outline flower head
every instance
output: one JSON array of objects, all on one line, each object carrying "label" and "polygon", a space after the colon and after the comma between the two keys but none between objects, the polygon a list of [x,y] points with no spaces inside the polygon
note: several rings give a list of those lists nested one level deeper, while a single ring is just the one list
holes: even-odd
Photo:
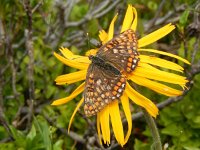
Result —
[{"label": "flower head", "polygon": [[[112,126],[114,134],[118,143],[122,146],[127,142],[131,133],[132,126],[131,113],[129,103],[129,99],[134,103],[144,108],[151,116],[156,117],[158,114],[158,109],[154,103],[150,100],[136,91],[129,83],[129,80],[139,85],[144,86],[158,93],[168,96],[177,96],[182,94],[182,91],[175,89],[163,83],[169,83],[179,85],[184,88],[187,81],[185,77],[174,73],[170,73],[159,69],[160,68],[164,68],[170,70],[172,70],[183,73],[183,68],[177,64],[173,62],[159,58],[155,56],[144,54],[139,54],[141,52],[147,52],[159,54],[175,58],[188,64],[190,63],[188,61],[175,55],[157,50],[153,49],[142,48],[156,41],[165,36],[175,29],[175,26],[170,23],[148,35],[136,41],[137,45],[137,49],[138,55],[137,54],[138,61],[132,72],[125,74],[126,81],[126,85],[122,95],[120,95],[120,100],[116,99],[106,105],[96,113],[97,115],[97,131],[99,136],[99,140],[103,139],[103,143],[110,144],[110,121]],[[59,76],[55,80],[58,85],[75,83],[86,79],[87,70],[91,63],[90,59],[88,57],[89,53],[94,55],[102,48],[98,49],[89,50],[86,54],[86,56],[82,56],[76,55],[66,48],[59,48],[63,56],[58,55],[60,54],[54,53],[54,54],[59,60],[68,66],[79,69],[79,71]],[[137,22],[137,13],[135,8],[129,5],[127,9],[125,17],[122,25],[121,34],[129,30],[136,32]],[[114,24],[117,18],[117,14],[113,19],[110,25],[109,29],[107,33],[103,30],[99,32],[99,37],[103,45],[105,44],[114,38]],[[51,105],[59,105],[64,104],[72,100],[78,95],[83,92],[87,83],[83,82],[70,96],[60,99],[54,101]],[[126,134],[124,137],[124,132],[120,114],[119,103],[121,102],[124,113],[128,123],[128,129]],[[77,111],[84,102],[84,98],[82,98],[75,109],[73,114],[70,120],[69,127],[70,128],[73,118]],[[124,72],[118,74],[124,74]]]}]

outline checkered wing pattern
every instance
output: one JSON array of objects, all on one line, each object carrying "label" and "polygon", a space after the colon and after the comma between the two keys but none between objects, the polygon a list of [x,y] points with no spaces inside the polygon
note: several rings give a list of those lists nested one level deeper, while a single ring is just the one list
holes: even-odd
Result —
[{"label": "checkered wing pattern", "polygon": [[135,68],[136,67],[139,60],[138,56],[137,47],[137,40],[135,32],[133,30],[129,29],[118,35],[101,47],[97,53],[97,56],[103,59],[107,62],[108,62],[117,68],[120,72],[131,73]]},{"label": "checkered wing pattern", "polygon": [[89,68],[88,69],[86,80],[86,85],[84,93],[84,99],[85,103],[84,107],[84,111],[86,115],[87,116],[91,116],[96,114],[100,111],[106,106],[114,100],[119,99],[123,93],[126,83],[126,78],[121,75],[117,75],[112,72],[113,71],[107,70],[94,64],[90,64]]},{"label": "checkered wing pattern", "polygon": [[88,69],[86,80],[86,85],[84,93],[84,100],[85,102],[84,109],[86,116],[91,116],[96,114],[100,111],[106,106],[114,100],[118,99],[119,100],[123,93],[125,88],[126,82],[126,75],[132,72],[136,67],[139,60],[138,56],[137,47],[137,41],[135,33],[133,30],[130,29],[118,35],[101,47],[95,56],[91,56],[89,57],[92,62]]}]

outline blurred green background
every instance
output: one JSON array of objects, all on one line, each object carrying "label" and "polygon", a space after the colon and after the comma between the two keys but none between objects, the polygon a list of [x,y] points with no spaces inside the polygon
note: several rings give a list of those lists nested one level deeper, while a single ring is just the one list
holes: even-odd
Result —
[{"label": "blurred green background", "polygon": [[[50,106],[51,102],[56,99],[68,96],[80,83],[62,86],[56,86],[54,80],[59,75],[76,71],[64,65],[53,56],[53,52],[58,52],[59,47],[63,46],[68,48],[73,52],[77,54],[84,54],[87,50],[96,47],[91,41],[98,40],[98,31],[101,29],[107,30],[112,17],[118,12],[119,16],[115,28],[116,33],[118,33],[128,4],[133,4],[137,10],[139,18],[137,32],[139,38],[153,31],[170,22],[174,23],[177,28],[169,35],[149,47],[151,47],[176,54],[187,59],[192,63],[191,66],[184,65],[176,60],[170,59],[184,66],[186,75],[190,81],[188,85],[188,90],[184,96],[172,99],[171,105],[164,105],[159,116],[156,120],[161,137],[164,149],[175,150],[200,150],[200,60],[200,5],[199,1],[193,0],[129,0],[125,1],[115,0],[107,0],[101,1],[89,0],[85,1],[81,0],[0,0],[0,150],[10,150],[14,149],[21,150],[39,150],[86,149],[122,149],[113,138],[110,146],[100,146],[97,141],[95,117],[85,118],[82,107],[76,115],[72,125],[70,134],[67,134],[67,129],[70,118],[77,103],[81,97],[80,95],[72,101],[67,104],[60,106]],[[133,120],[133,129],[129,140],[123,149],[147,150],[151,149],[152,143],[152,138],[144,118],[141,117]],[[168,97],[162,96],[142,87],[136,89],[157,103],[168,101]],[[133,105],[133,116],[140,110],[137,106]],[[126,131],[126,123],[124,127]]]}]

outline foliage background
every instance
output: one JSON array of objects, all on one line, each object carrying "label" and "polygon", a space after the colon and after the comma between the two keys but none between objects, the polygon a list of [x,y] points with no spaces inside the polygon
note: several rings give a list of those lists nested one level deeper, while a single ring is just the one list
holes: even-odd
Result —
[{"label": "foliage background", "polygon": [[[164,149],[175,150],[200,150],[200,144],[200,74],[200,48],[200,5],[199,1],[193,0],[179,0],[175,1],[171,0],[129,0],[125,1],[115,0],[109,0],[99,1],[89,0],[85,1],[81,0],[0,0],[0,126],[0,149],[36,150],[51,149],[57,150],[66,149],[121,149],[112,136],[111,146],[100,146],[97,138],[95,126],[95,117],[91,118],[85,118],[82,109],[79,111],[74,120],[70,133],[67,135],[67,127],[71,116],[78,100],[80,99],[81,95],[65,105],[56,107],[50,105],[53,100],[68,96],[78,84],[59,86],[55,85],[54,80],[56,76],[74,71],[57,60],[53,55],[54,51],[58,52],[59,47],[63,46],[67,47],[77,54],[84,54],[86,50],[95,47],[94,39],[98,39],[98,32],[101,28],[107,30],[112,17],[118,12],[119,16],[116,30],[119,29],[128,4],[132,4],[136,7],[139,16],[138,37],[143,36],[160,27],[172,21],[177,27],[174,32],[151,46],[151,47],[177,54],[189,60],[193,64],[190,66],[185,66],[185,74],[190,81],[188,87],[183,96],[168,99],[167,97],[159,95],[141,87],[137,87],[144,95],[158,103],[161,110],[157,121]],[[148,128],[143,117],[141,116],[140,109],[133,105],[133,130],[130,139],[123,149],[150,150],[152,143],[152,139]]]}]

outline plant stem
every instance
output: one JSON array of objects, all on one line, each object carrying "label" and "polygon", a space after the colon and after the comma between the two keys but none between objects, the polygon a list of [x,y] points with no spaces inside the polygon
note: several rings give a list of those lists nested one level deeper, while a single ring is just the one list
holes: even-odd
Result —
[{"label": "plant stem", "polygon": [[148,112],[145,111],[147,110],[142,109],[146,120],[149,127],[150,128],[153,139],[153,143],[152,148],[154,150],[162,150],[162,146],[160,137],[156,124],[154,120]]}]

